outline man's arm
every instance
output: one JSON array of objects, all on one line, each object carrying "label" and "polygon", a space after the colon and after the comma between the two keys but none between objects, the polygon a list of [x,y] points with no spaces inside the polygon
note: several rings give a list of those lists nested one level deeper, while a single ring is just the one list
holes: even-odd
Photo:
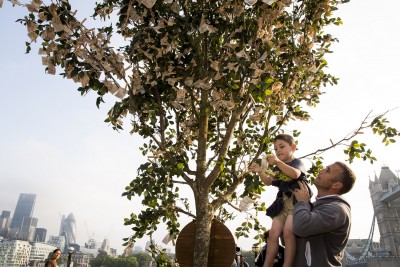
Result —
[{"label": "man's arm", "polygon": [[345,204],[338,202],[325,203],[322,208],[315,209],[311,211],[311,206],[309,202],[310,198],[308,190],[304,182],[298,182],[300,188],[293,191],[298,202],[296,204],[293,211],[293,233],[301,237],[304,237],[327,232],[334,230],[346,223],[348,210],[347,206]]},{"label": "man's arm", "polygon": [[304,201],[299,201],[295,206],[293,212],[293,233],[298,236],[303,237],[329,232],[334,230],[346,223],[347,218],[346,214],[347,212],[344,204],[340,204],[339,202],[328,203],[323,205],[323,207],[316,210],[311,211],[311,207],[309,203]]}]

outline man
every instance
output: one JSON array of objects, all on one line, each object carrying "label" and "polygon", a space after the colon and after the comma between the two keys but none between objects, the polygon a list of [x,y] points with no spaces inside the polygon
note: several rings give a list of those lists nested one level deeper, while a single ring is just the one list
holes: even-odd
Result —
[{"label": "man", "polygon": [[249,267],[249,264],[244,260],[244,256],[242,255],[239,256],[239,261],[238,263],[236,258],[236,261],[235,259],[232,265],[230,266],[233,267]]},{"label": "man", "polygon": [[249,265],[244,259],[243,255],[240,255],[240,258],[239,265],[237,266],[242,267],[249,267]]},{"label": "man", "polygon": [[[267,243],[269,235],[269,231],[268,230],[263,234],[265,244],[255,259],[255,266],[258,267],[263,267],[264,265],[266,255],[267,247]],[[283,266],[284,252],[284,247],[280,245],[279,244],[278,253],[274,261],[273,267],[281,267]]]},{"label": "man", "polygon": [[341,196],[351,190],[356,179],[355,175],[351,169],[345,164],[340,162],[335,162],[320,171],[318,177],[313,181],[318,191],[316,200],[313,204],[309,203],[310,198],[308,190],[304,183],[299,182],[300,189],[294,191],[297,201],[293,211],[293,231],[296,236],[297,246],[294,267],[325,267],[342,266],[341,262],[343,257],[345,247],[348,241],[351,224],[350,206]]}]

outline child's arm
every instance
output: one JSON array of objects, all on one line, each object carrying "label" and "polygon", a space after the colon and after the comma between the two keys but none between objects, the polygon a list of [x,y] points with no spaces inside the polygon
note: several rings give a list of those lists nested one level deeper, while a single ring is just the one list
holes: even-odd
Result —
[{"label": "child's arm", "polygon": [[267,157],[268,163],[273,164],[271,165],[276,165],[284,174],[292,179],[298,179],[301,175],[301,171],[298,169],[290,166],[280,160],[273,154],[272,154]]},{"label": "child's arm", "polygon": [[262,170],[261,166],[254,162],[249,167],[249,171],[254,172],[258,174],[262,182],[267,185],[271,185],[272,183],[273,177],[271,176],[266,175],[265,171]]}]

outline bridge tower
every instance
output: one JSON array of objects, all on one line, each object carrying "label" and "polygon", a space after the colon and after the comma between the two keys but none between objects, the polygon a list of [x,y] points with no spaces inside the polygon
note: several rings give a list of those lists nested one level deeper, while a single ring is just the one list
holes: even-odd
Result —
[{"label": "bridge tower", "polygon": [[375,175],[374,180],[369,182],[369,188],[374,211],[377,221],[380,234],[380,244],[383,249],[391,253],[392,256],[400,256],[400,179],[390,170],[388,166],[382,166],[379,178]]}]

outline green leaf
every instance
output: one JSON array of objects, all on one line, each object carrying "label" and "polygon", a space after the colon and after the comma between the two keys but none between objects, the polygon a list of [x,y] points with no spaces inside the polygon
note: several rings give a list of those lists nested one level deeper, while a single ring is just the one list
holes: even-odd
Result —
[{"label": "green leaf", "polygon": [[271,78],[269,78],[264,82],[267,82],[265,83],[269,85],[275,82],[275,80]]}]

